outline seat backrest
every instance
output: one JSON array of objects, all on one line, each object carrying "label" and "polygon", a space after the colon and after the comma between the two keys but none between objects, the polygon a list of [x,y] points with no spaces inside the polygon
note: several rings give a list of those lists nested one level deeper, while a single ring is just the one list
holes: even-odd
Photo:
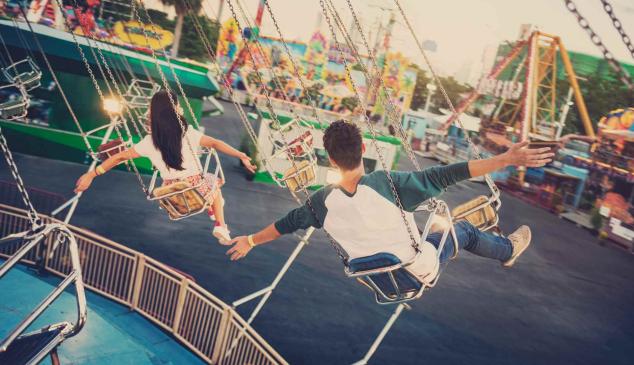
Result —
[{"label": "seat backrest", "polygon": [[285,171],[282,179],[286,184],[288,188],[291,192],[295,192],[299,190],[299,188],[304,187],[311,185],[315,178],[315,172],[314,168],[309,161],[305,160],[296,162],[296,167],[294,166]]},{"label": "seat backrest", "polygon": [[[459,220],[464,219],[476,227],[481,228],[490,225],[496,221],[497,213],[494,208],[489,202],[489,198],[483,195],[475,198],[467,202],[455,207],[452,211],[452,215],[455,220]],[[468,213],[472,210],[475,210],[470,213]]]},{"label": "seat backrest", "polygon": [[206,206],[206,202],[204,198],[198,191],[198,190],[189,183],[184,181],[180,181],[156,188],[152,191],[152,198],[159,199],[159,203],[168,213],[171,219],[179,219],[192,214],[202,211]]}]

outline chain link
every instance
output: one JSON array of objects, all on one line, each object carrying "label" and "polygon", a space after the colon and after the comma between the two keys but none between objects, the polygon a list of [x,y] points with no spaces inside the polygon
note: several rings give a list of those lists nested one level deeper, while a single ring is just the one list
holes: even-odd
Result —
[{"label": "chain link", "polygon": [[[221,71],[219,78],[223,86],[228,93],[231,101],[238,113],[241,121],[254,145],[255,145],[259,151],[259,144],[257,134],[249,121],[247,114],[241,104],[237,100],[233,89],[227,77]],[[212,49],[210,41],[205,34],[201,25],[196,16],[193,16],[194,24],[195,29],[202,41],[208,54],[209,58],[212,63],[218,64],[217,60]],[[262,158],[260,159],[254,158],[254,160],[258,161],[267,166],[267,170],[271,170],[267,159]],[[195,14],[188,0],[185,0],[185,5],[188,7],[190,14]],[[202,11],[205,12],[204,6]]]},{"label": "chain link", "polygon": [[370,60],[376,72],[372,76],[360,56],[359,51],[346,30],[344,24],[331,0],[328,0],[331,12],[335,17],[340,31],[346,39],[346,42],[353,52],[358,64],[360,65],[365,76],[370,82],[368,90],[372,89],[375,85],[383,88],[385,95],[382,99],[388,115],[388,120],[398,133],[402,144],[410,161],[414,166],[415,170],[420,171],[421,167],[414,153],[406,133],[400,120],[400,118],[397,107],[393,102],[387,86],[382,76],[382,72],[366,38],[356,13],[352,5],[350,0],[347,0],[348,7],[353,17],[354,22],[359,33]]},{"label": "chain link", "polygon": [[[148,47],[150,50],[158,72],[162,81],[173,109],[176,115],[182,130],[182,137],[184,138],[190,152],[197,161],[198,157],[193,148],[189,140],[186,136],[187,127],[181,115],[178,111],[178,107],[170,90],[169,84],[164,73],[154,50],[150,47]],[[145,29],[145,24],[140,15],[139,8],[134,0],[132,3],[132,11],[140,25],[146,44],[150,45],[150,40],[146,30]],[[189,103],[187,97],[184,93],[177,76],[169,61],[168,56],[166,58],[176,81],[184,96],[183,97],[189,107]],[[144,9],[146,17],[151,21],[149,14],[145,8],[143,2],[139,1],[140,7]],[[203,172],[200,163],[195,164],[201,176],[205,173]],[[192,114],[193,122],[196,123],[195,117],[190,106],[190,111]],[[153,23],[152,24],[153,29],[156,29]]]},{"label": "chain link", "polygon": [[634,59],[634,45],[631,40],[631,39],[627,34],[623,28],[621,21],[618,19],[614,13],[612,5],[606,0],[600,0],[606,13],[607,13],[611,20],[615,28],[618,32],[631,55]]},{"label": "chain link", "polygon": [[0,148],[2,151],[10,171],[16,183],[17,188],[28,211],[28,217],[32,225],[32,229],[42,225],[42,221],[38,215],[28,194],[28,192],[16,165],[11,152],[9,149],[7,141],[5,138],[0,127]]},{"label": "chain link", "polygon": [[[248,41],[244,35],[242,26],[241,26],[233,5],[232,0],[227,0],[227,5],[229,6],[230,10],[245,44],[244,45],[254,65],[256,64],[255,58],[248,45]],[[335,250],[340,259],[347,265],[348,256],[330,234],[324,229],[323,230],[331,245]],[[310,194],[305,186],[301,185],[301,192],[306,196],[306,204],[317,222],[319,222],[318,216],[312,202]],[[267,89],[263,88],[263,93],[265,97],[267,109],[268,109],[272,120],[279,122],[277,114],[275,112]],[[300,171],[295,160],[289,156],[289,160],[296,171]],[[281,132],[281,137],[285,146],[289,145],[284,132]],[[263,83],[261,76],[258,72],[256,72],[259,82]]]},{"label": "chain link", "polygon": [[344,53],[341,48],[333,25],[324,0],[319,0],[321,9],[329,28],[336,47],[343,61],[345,71],[359,104],[363,110],[363,114],[362,116],[372,136],[371,142],[376,151],[388,181],[393,196],[398,207],[408,233],[411,240],[411,244],[415,251],[419,252],[419,245],[413,233],[412,228],[407,218],[401,201],[394,182],[377,141],[378,135],[374,127],[367,117],[367,112],[366,107],[361,99],[355,82],[351,74],[350,67]]},{"label": "chain link", "polygon": [[600,50],[604,58],[615,72],[619,78],[626,86],[630,90],[634,90],[634,83],[629,75],[604,44],[598,34],[593,30],[588,21],[579,11],[575,3],[571,0],[564,0],[566,7],[576,18],[578,23],[582,29],[586,31],[594,45]]}]

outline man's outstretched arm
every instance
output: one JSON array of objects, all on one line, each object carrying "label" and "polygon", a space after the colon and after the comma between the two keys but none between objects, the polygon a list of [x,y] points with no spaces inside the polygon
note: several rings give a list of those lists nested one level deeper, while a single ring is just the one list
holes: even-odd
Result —
[{"label": "man's outstretched arm", "polygon": [[508,166],[515,166],[538,167],[543,166],[552,160],[554,153],[551,152],[549,147],[533,149],[526,148],[530,142],[526,141],[512,145],[507,152],[487,159],[475,160],[470,160],[468,164],[469,170],[471,177],[478,177],[504,168]]},{"label": "man's outstretched arm", "polygon": [[289,234],[301,229],[306,229],[309,227],[321,228],[326,213],[323,203],[324,192],[320,190],[311,197],[312,209],[307,202],[302,206],[292,210],[282,218],[258,232],[252,235],[236,237],[229,244],[234,245],[227,253],[233,261],[240,259],[247,255],[249,251],[257,245],[261,245],[274,240],[285,234]]}]

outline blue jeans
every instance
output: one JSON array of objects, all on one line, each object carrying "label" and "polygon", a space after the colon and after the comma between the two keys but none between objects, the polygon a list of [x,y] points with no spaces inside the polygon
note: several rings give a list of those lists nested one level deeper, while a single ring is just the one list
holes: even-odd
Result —
[{"label": "blue jeans", "polygon": [[[510,258],[512,254],[512,242],[507,238],[495,235],[487,232],[483,232],[479,230],[467,221],[460,221],[454,224],[459,249],[464,249],[478,256],[494,259],[504,262]],[[452,235],[449,234],[440,257],[441,264],[448,261],[454,252],[454,247]],[[442,235],[439,231],[428,235],[427,240],[438,249]]]}]

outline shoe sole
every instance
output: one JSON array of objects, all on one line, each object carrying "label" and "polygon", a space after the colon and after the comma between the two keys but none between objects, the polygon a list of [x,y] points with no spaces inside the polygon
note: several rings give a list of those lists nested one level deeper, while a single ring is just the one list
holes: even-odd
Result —
[{"label": "shoe sole", "polygon": [[512,258],[502,264],[503,268],[509,268],[513,266],[515,262],[523,253],[529,247],[532,242],[532,234],[529,230],[529,233],[528,244]]},{"label": "shoe sole", "polygon": [[231,238],[223,235],[221,233],[217,232],[212,232],[213,236],[217,238],[220,244],[225,245],[227,245],[231,240]]}]

